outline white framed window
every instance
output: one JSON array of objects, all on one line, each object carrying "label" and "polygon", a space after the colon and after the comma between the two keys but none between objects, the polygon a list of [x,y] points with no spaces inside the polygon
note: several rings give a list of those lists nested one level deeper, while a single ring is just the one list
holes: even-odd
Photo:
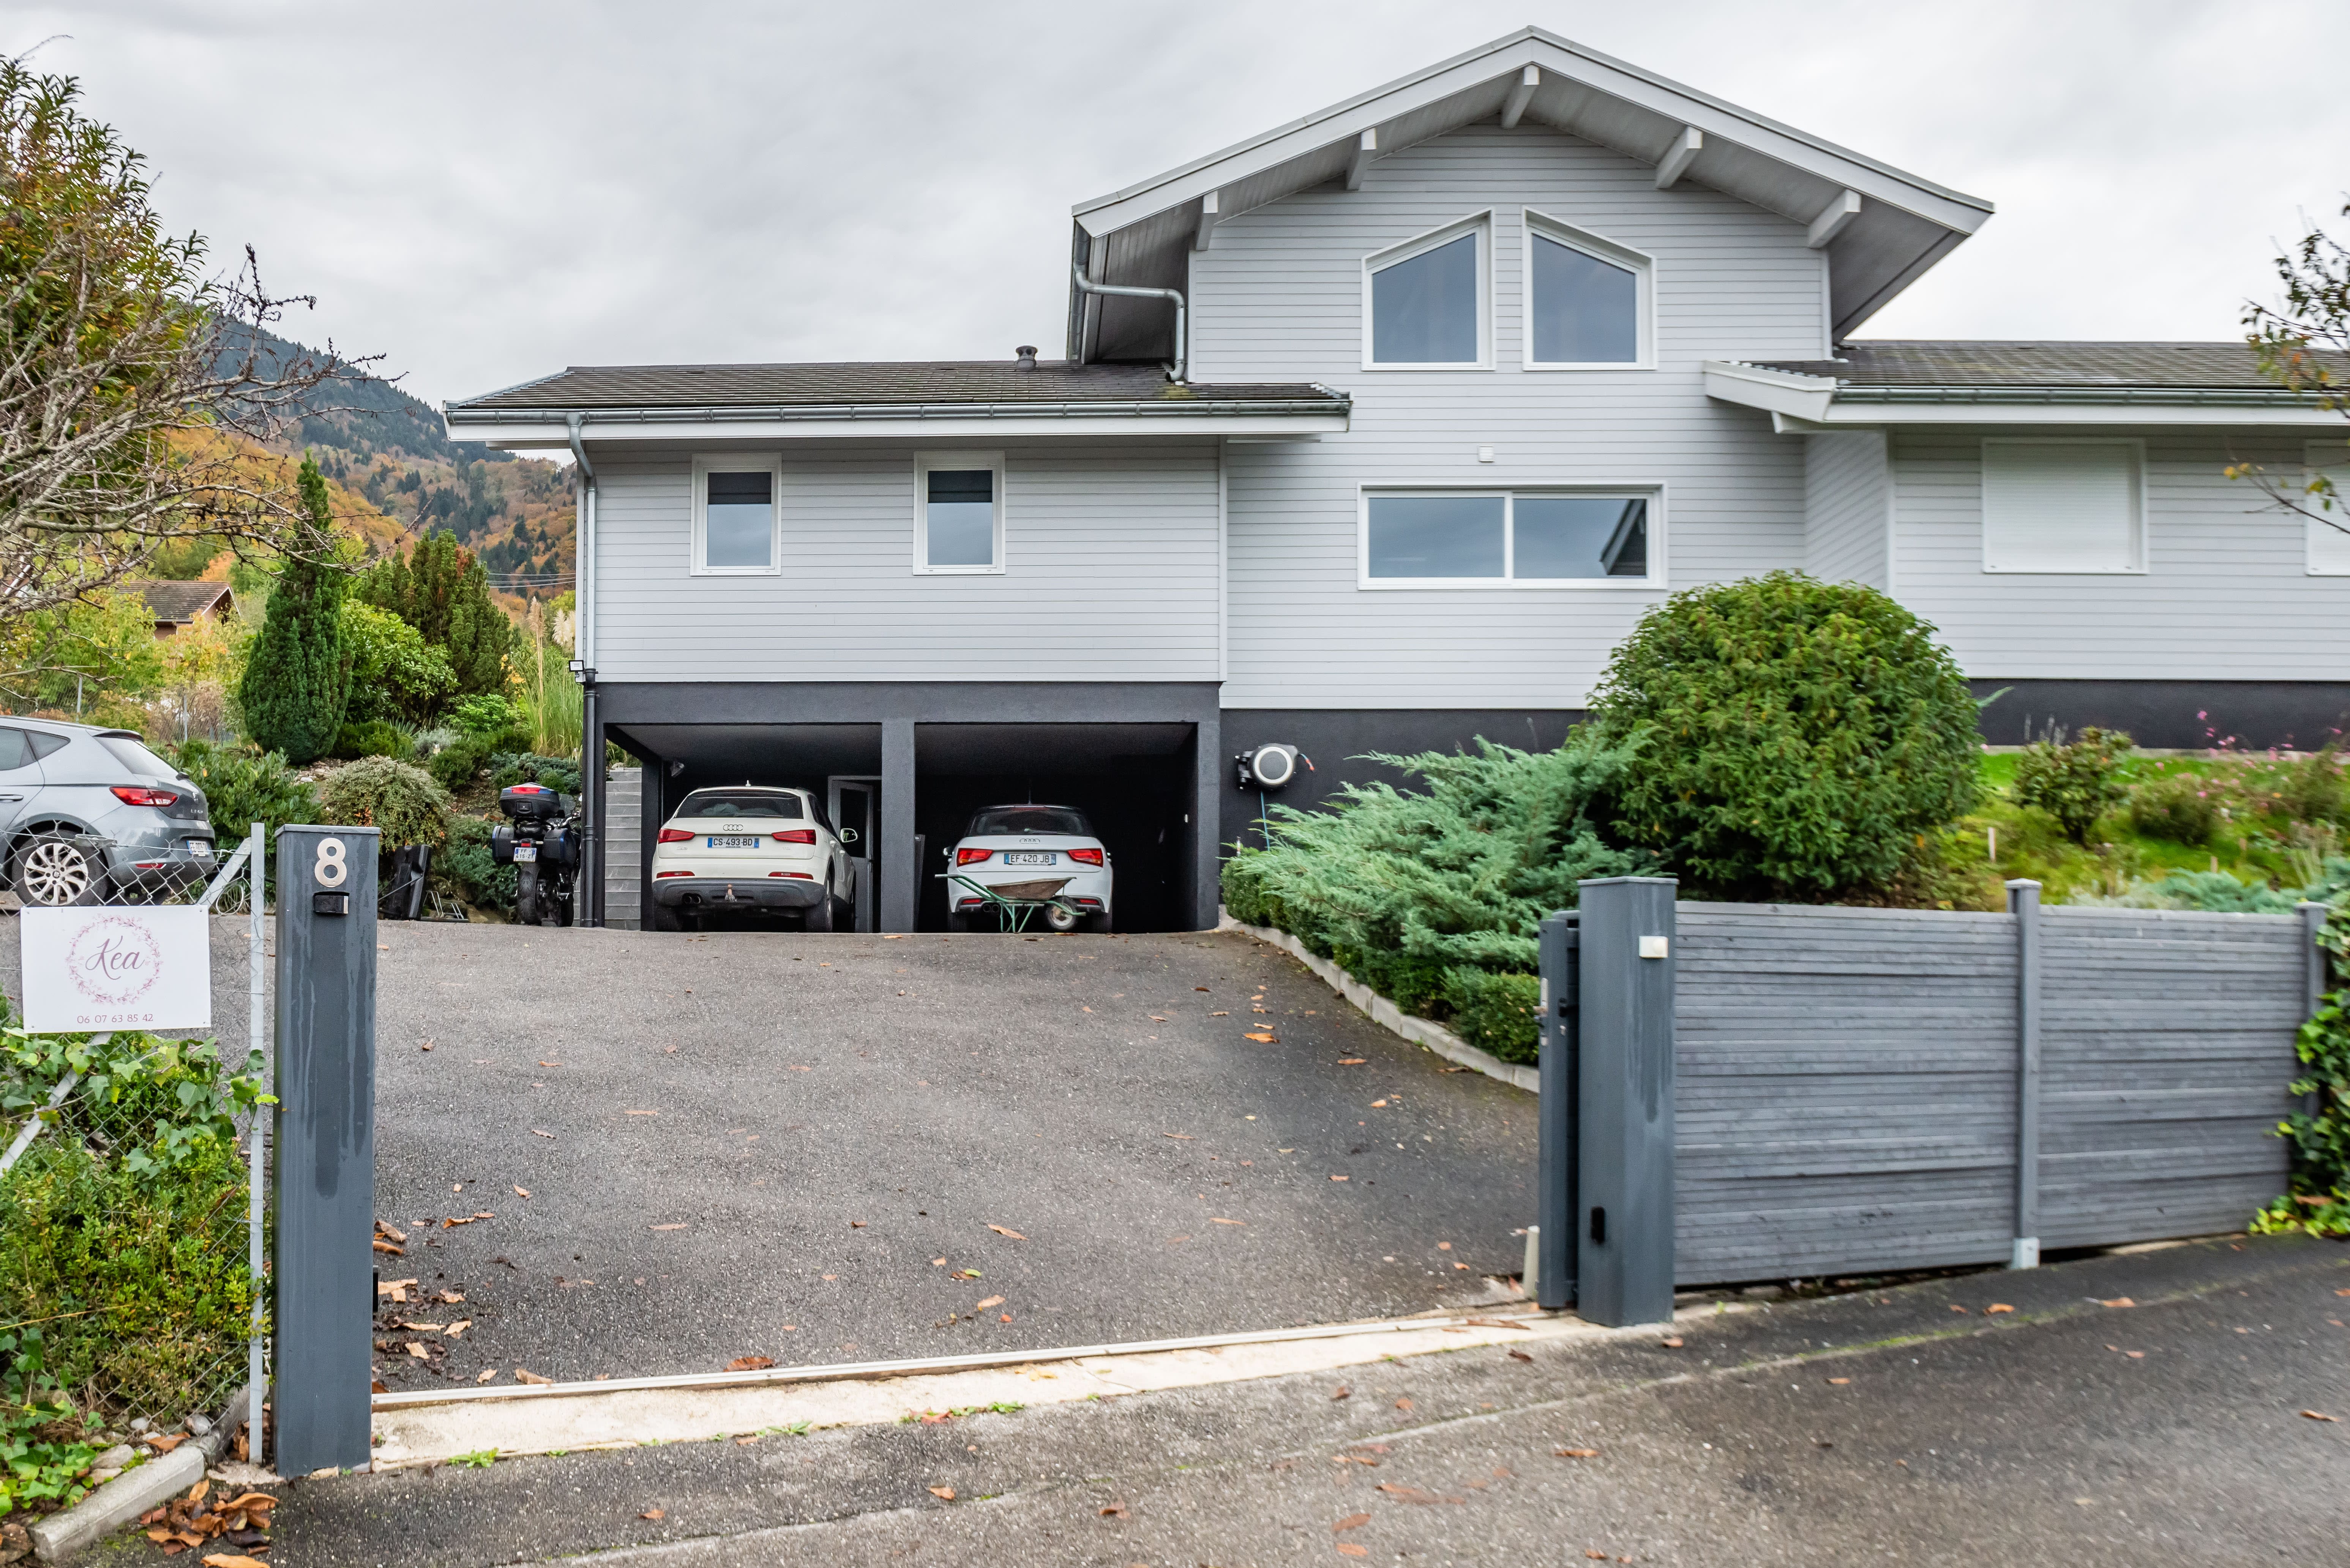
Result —
[{"label": "white framed window", "polygon": [[916,504],[913,569],[918,574],[957,575],[1001,574],[1004,569],[1004,464],[1002,452],[919,453],[915,460]]},{"label": "white framed window", "polygon": [[1491,369],[1492,361],[1491,213],[1478,213],[1364,259],[1364,365],[1367,369]]},{"label": "white framed window", "polygon": [[2133,439],[1992,438],[1981,442],[1981,502],[1984,572],[1997,573],[2082,574],[2138,574],[2147,571],[2143,442]]},{"label": "white framed window", "polygon": [[2341,441],[2309,442],[2305,448],[2306,483],[2322,475],[2331,481],[2334,491],[2330,497],[2302,495],[2294,499],[2313,515],[2304,515],[2305,573],[2314,576],[2350,576],[2350,452]]},{"label": "white framed window", "polygon": [[1523,361],[1529,370],[1642,369],[1654,368],[1654,263],[1651,257],[1528,209],[1524,213],[1524,258]]},{"label": "white framed window", "polygon": [[780,458],[766,454],[708,454],[694,457],[692,481],[691,571],[693,575],[780,575]]},{"label": "white framed window", "polygon": [[1492,490],[1444,489],[1367,489],[1362,493],[1358,533],[1358,586],[1364,588],[1656,588],[1663,587],[1663,487],[1646,485],[1571,486]]}]

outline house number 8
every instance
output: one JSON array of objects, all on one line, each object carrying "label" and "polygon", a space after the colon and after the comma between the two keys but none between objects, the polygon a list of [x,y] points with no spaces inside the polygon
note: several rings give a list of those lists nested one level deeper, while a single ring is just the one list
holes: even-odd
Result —
[{"label": "house number 8", "polygon": [[348,871],[344,841],[329,837],[319,841],[314,868],[315,878],[322,886],[329,888],[340,886],[346,879]]}]

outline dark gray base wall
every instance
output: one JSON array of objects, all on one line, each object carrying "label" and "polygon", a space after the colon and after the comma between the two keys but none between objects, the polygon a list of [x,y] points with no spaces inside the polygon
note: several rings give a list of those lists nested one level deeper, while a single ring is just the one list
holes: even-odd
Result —
[{"label": "dark gray base wall", "polygon": [[2312,751],[2350,730],[2350,681],[2146,681],[1975,679],[1970,682],[1979,700],[2004,688],[2006,692],[1981,711],[1981,729],[1988,743],[2015,746],[2039,738],[2052,723],[2075,733],[2088,724],[2127,732],[2141,747],[2189,749],[2222,745],[2260,751],[2273,747]]},{"label": "dark gray base wall", "polygon": [[1527,750],[1555,748],[1564,742],[1570,727],[1584,718],[1582,710],[1227,710],[1223,712],[1219,841],[1228,855],[1232,845],[1259,846],[1260,796],[1236,787],[1233,759],[1270,742],[1296,744],[1312,763],[1311,771],[1301,765],[1295,781],[1279,793],[1267,793],[1263,800],[1310,810],[1336,794],[1343,784],[1378,782],[1405,785],[1407,776],[1393,768],[1357,759],[1369,753],[1408,755],[1430,751],[1449,752],[1470,747],[1478,737]]}]

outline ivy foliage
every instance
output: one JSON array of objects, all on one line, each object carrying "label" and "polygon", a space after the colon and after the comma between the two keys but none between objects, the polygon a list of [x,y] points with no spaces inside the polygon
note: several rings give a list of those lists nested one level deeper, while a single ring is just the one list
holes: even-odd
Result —
[{"label": "ivy foliage", "polygon": [[1934,832],[1965,814],[1978,797],[1978,706],[1956,661],[1927,623],[1877,590],[1782,572],[1681,592],[1649,611],[1616,653],[1591,705],[1592,723],[1613,746],[1640,745],[1640,761],[1617,785],[1610,825],[1615,842],[1664,862],[1691,888],[1731,898],[1814,902],[1888,889]]},{"label": "ivy foliage", "polygon": [[[2255,1216],[2251,1229],[2264,1233],[2300,1231],[2321,1236],[2350,1236],[2350,989],[2329,993],[2298,1033],[2295,1051],[2307,1072],[2289,1086],[2295,1096],[2314,1096],[2313,1106],[2295,1110],[2276,1129],[2293,1147],[2289,1190]],[[2350,908],[2337,901],[2317,939],[2332,957],[2337,973],[2350,967]]]},{"label": "ivy foliage", "polygon": [[2059,730],[2026,746],[2017,759],[2013,792],[2017,804],[2047,812],[2072,842],[2085,848],[2097,820],[2130,796],[2126,773],[2135,743],[2129,734],[2092,726],[2085,728],[2077,740],[2067,742]]},{"label": "ivy foliage", "polygon": [[1474,753],[1371,757],[1425,785],[1409,793],[1383,783],[1346,787],[1333,805],[1315,813],[1274,806],[1267,848],[1238,851],[1223,871],[1224,902],[1236,919],[1287,930],[1409,1012],[1431,1015],[1468,1009],[1494,1019],[1479,1031],[1496,1040],[1523,1030],[1511,1023],[1521,998],[1476,979],[1482,974],[1528,976],[1537,965],[1536,926],[1545,914],[1576,905],[1580,879],[1649,872],[1654,862],[1646,853],[1616,849],[1601,840],[1596,825],[1604,801],[1625,783],[1636,747],[1606,742],[1580,729],[1556,752],[1529,753],[1480,740]]}]

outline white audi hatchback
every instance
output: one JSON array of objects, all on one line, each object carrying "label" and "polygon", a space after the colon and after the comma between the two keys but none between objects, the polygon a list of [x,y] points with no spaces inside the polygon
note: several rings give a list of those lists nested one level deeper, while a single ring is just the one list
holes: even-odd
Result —
[{"label": "white audi hatchback", "polygon": [[1113,871],[1108,853],[1082,810],[1064,805],[991,805],[975,812],[960,841],[946,852],[951,867],[947,876],[951,930],[998,929],[1002,916],[980,888],[1004,898],[1041,901],[1044,921],[1051,929],[1066,931],[1082,922],[1089,930],[1111,930]]},{"label": "white audi hatchback", "polygon": [[847,919],[853,885],[845,850],[812,794],[806,790],[747,785],[691,792],[659,832],[653,862],[650,928],[670,932],[699,924],[705,914],[765,911],[799,914],[805,929],[827,932]]}]

